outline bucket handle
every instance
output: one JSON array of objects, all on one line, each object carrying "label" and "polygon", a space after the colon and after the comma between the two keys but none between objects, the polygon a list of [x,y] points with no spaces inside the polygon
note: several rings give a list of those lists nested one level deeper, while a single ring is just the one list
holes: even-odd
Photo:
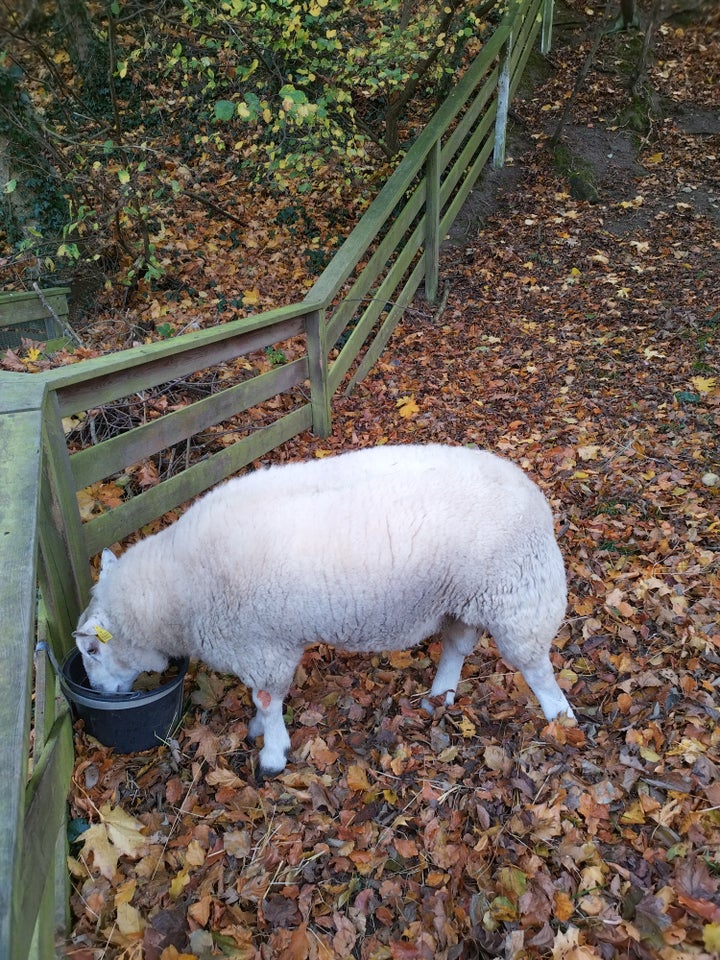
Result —
[{"label": "bucket handle", "polygon": [[40,653],[45,652],[49,659],[57,676],[61,677],[61,670],[56,658],[51,647],[44,639],[36,643],[35,650],[35,656],[37,657]]}]

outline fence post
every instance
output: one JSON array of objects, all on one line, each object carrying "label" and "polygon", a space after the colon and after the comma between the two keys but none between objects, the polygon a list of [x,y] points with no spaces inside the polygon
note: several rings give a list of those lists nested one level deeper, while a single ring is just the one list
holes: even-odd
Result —
[{"label": "fence post", "polygon": [[440,141],[438,137],[434,142],[427,156],[425,163],[425,183],[426,187],[425,214],[425,288],[426,299],[431,303],[436,302],[438,289],[440,230]]},{"label": "fence post", "polygon": [[544,55],[548,54],[551,48],[552,38],[554,0],[544,0],[543,4],[541,42],[541,53]]},{"label": "fence post", "polygon": [[328,362],[327,329],[324,310],[314,310],[305,317],[307,336],[308,361],[311,393],[312,421],[312,430],[317,437],[327,437],[331,431],[331,417],[330,394],[328,382]]},{"label": "fence post", "polygon": [[495,124],[495,130],[493,160],[493,168],[499,168],[503,166],[505,158],[506,136],[510,99],[510,88],[511,58],[513,46],[515,23],[502,47],[500,71],[498,82],[497,105]]},{"label": "fence post", "polygon": [[41,526],[39,539],[41,561],[39,575],[41,590],[52,628],[51,638],[55,655],[59,658],[73,646],[71,631],[88,600],[91,584],[89,561],[62,422],[57,393],[48,389],[43,410],[43,440],[46,452],[39,513]]}]

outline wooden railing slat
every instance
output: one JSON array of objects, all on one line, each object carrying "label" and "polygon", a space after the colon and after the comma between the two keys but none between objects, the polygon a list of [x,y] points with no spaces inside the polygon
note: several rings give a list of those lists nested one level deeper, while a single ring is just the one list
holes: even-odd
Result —
[{"label": "wooden railing slat", "polygon": [[0,548],[0,612],[0,655],[2,663],[0,675],[0,768],[3,772],[4,787],[0,792],[0,817],[3,827],[0,831],[0,956],[9,957],[15,940],[17,919],[11,905],[17,896],[23,864],[22,850],[29,749],[32,665],[32,652],[35,640],[37,527],[40,477],[40,447],[43,383],[35,379],[24,392],[23,401],[29,408],[33,389],[35,393],[33,408],[0,416]]},{"label": "wooden railing slat", "polygon": [[[73,746],[72,727],[69,709],[63,709],[55,722],[45,748],[28,787],[27,807],[22,830],[23,855],[18,877],[13,889],[13,918],[14,922],[13,957],[19,960],[27,959],[35,928],[35,919],[50,885],[49,897],[55,900],[55,874],[58,867],[56,842],[48,843],[48,838],[56,839],[64,832],[65,812],[64,802],[73,765]],[[49,915],[44,928],[54,927],[54,911],[47,907]],[[63,798],[63,804],[58,803],[58,798]]]},{"label": "wooden railing slat", "polygon": [[117,542],[164,513],[188,501],[200,493],[235,473],[251,462],[312,425],[311,406],[307,404],[278,419],[271,426],[258,430],[205,460],[191,466],[182,472],[84,525],[87,556],[91,557],[105,546]]},{"label": "wooden railing slat", "polygon": [[308,357],[301,357],[296,360],[205,398],[136,428],[72,455],[70,461],[77,490],[117,473],[126,467],[188,438],[212,425],[219,423],[301,383],[308,375]]}]

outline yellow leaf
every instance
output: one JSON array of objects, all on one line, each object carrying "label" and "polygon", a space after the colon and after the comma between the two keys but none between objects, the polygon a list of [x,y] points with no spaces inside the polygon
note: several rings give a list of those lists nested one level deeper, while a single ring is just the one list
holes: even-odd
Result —
[{"label": "yellow leaf", "polygon": [[509,866],[501,868],[498,872],[497,877],[499,885],[508,893],[512,895],[516,898],[522,895],[525,891],[527,887],[527,877],[518,867]]},{"label": "yellow leaf", "polygon": [[78,413],[62,419],[62,425],[64,433],[67,434],[79,426],[85,418],[86,414],[84,413]]},{"label": "yellow leaf", "polygon": [[100,809],[100,815],[110,840],[119,853],[132,857],[139,857],[147,847],[147,840],[140,832],[143,828],[143,824],[118,807],[113,808],[106,804]]},{"label": "yellow leaf", "polygon": [[644,198],[638,195],[631,201],[621,201],[620,205],[623,209],[636,208],[640,206],[644,203]]},{"label": "yellow leaf", "polygon": [[412,665],[413,659],[412,650],[401,650],[399,651],[391,651],[388,655],[388,663],[395,669],[401,670],[407,668]]},{"label": "yellow leaf", "polygon": [[641,824],[645,823],[646,815],[639,801],[636,802],[627,807],[620,817],[620,822],[626,824]]},{"label": "yellow leaf", "polygon": [[139,938],[146,926],[146,922],[142,917],[136,908],[127,903],[118,903],[117,910],[116,920],[119,931],[125,936]]},{"label": "yellow leaf", "polygon": [[115,900],[116,909],[120,903],[130,903],[137,889],[137,883],[136,879],[130,879],[117,888],[114,900]]},{"label": "yellow leaf", "polygon": [[703,928],[703,940],[705,948],[709,952],[720,952],[720,923],[707,923]]},{"label": "yellow leaf", "polygon": [[186,863],[192,866],[197,867],[202,866],[205,862],[206,857],[204,849],[196,839],[193,839],[188,846],[186,854]]},{"label": "yellow leaf", "polygon": [[459,723],[459,728],[461,733],[464,738],[469,739],[475,736],[476,732],[476,726],[467,717],[463,716]]},{"label": "yellow leaf", "polygon": [[83,861],[92,853],[94,867],[108,880],[112,880],[116,871],[119,852],[110,842],[105,826],[101,822],[90,826],[88,830],[83,833],[81,838],[83,842],[82,855]]},{"label": "yellow leaf", "polygon": [[396,403],[398,411],[403,418],[410,418],[414,416],[419,412],[419,408],[415,401],[414,395],[411,395],[400,398]]},{"label": "yellow leaf", "polygon": [[692,378],[691,382],[694,390],[700,393],[711,393],[715,390],[717,382],[717,377],[709,377],[697,376]]},{"label": "yellow leaf", "polygon": [[367,776],[366,770],[360,766],[355,764],[348,767],[347,778],[347,784],[349,789],[353,791],[366,791],[370,789],[370,785]]},{"label": "yellow leaf", "polygon": [[244,306],[254,306],[258,304],[260,298],[260,294],[258,288],[254,288],[252,289],[243,291],[242,301]]},{"label": "yellow leaf", "polygon": [[173,879],[170,885],[170,895],[173,900],[179,898],[183,891],[190,881],[188,868],[183,868]]},{"label": "yellow leaf", "polygon": [[650,164],[656,164],[661,163],[663,159],[663,155],[660,151],[649,156],[645,159],[645,163]]}]

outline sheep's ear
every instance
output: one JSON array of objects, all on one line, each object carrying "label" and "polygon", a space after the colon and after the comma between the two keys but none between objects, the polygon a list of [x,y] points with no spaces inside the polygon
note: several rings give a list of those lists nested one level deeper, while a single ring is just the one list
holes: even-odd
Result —
[{"label": "sheep's ear", "polygon": [[72,634],[76,640],[76,644],[81,653],[93,657],[97,657],[100,652],[100,642],[96,635],[76,631]]},{"label": "sheep's ear", "polygon": [[100,576],[107,572],[113,565],[117,563],[117,557],[106,547],[102,552],[101,557]]}]

